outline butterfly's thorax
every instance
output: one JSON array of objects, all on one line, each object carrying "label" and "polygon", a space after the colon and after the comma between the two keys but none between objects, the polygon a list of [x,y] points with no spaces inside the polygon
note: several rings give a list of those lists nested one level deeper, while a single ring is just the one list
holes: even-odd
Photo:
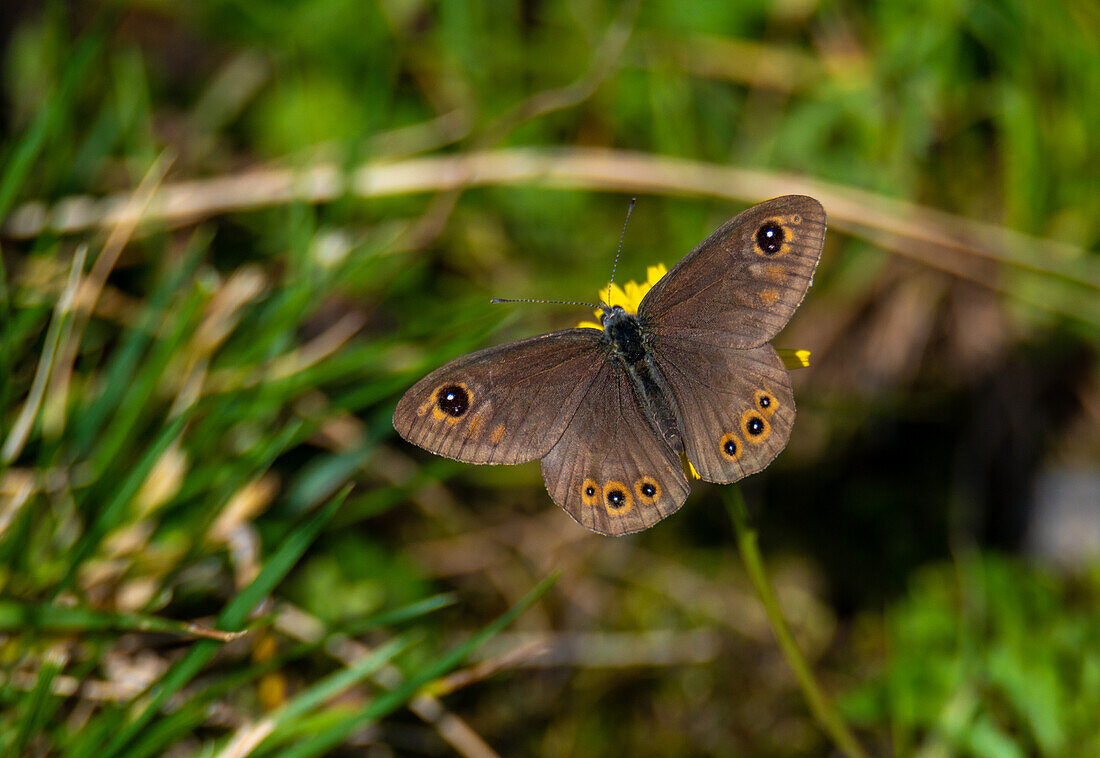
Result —
[{"label": "butterfly's thorax", "polygon": [[661,436],[674,451],[683,452],[681,436],[669,396],[663,389],[664,382],[651,354],[653,335],[645,330],[637,317],[616,306],[604,315],[604,329],[613,346],[615,356],[623,363],[648,412],[650,418]]}]

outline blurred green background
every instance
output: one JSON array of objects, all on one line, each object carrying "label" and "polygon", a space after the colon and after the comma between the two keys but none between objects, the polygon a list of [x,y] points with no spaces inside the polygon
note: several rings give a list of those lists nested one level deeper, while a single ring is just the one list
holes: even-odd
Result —
[{"label": "blurred green background", "polygon": [[[643,279],[647,264],[674,262],[732,214],[768,196],[801,191],[824,202],[831,226],[815,286],[776,346],[813,350],[813,367],[793,372],[800,413],[787,451],[743,487],[781,603],[821,685],[871,756],[1100,756],[1100,191],[1100,6],[1092,0],[975,0],[585,3],[385,0],[9,2],[0,19],[0,245],[0,754],[21,756],[272,755],[466,756],[565,755],[821,756],[839,754],[810,714],[742,569],[719,487],[698,483],[682,512],[634,538],[589,535],[549,501],[537,465],[474,468],[434,457],[397,439],[389,421],[397,397],[427,370],[474,348],[577,323],[587,308],[488,304],[490,296],[590,299],[606,281],[629,197],[640,197],[627,232],[618,279]],[[248,635],[208,640],[214,627]]]}]

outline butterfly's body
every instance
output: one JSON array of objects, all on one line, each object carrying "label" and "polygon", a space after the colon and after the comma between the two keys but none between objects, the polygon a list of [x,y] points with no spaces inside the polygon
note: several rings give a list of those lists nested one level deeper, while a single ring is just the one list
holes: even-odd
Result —
[{"label": "butterfly's body", "polygon": [[690,489],[681,463],[684,454],[703,480],[729,483],[765,468],[785,446],[794,418],[794,401],[788,374],[769,342],[787,322],[811,283],[825,234],[825,213],[816,199],[790,195],[754,206],[726,223],[674,266],[643,298],[637,316],[618,306],[601,305],[604,329],[576,328],[526,339],[463,356],[430,373],[405,393],[394,412],[394,426],[404,438],[435,453],[471,463],[514,464],[542,458],[543,475],[552,498],[585,527],[604,534],[623,535],[646,528],[679,509]]},{"label": "butterfly's body", "polygon": [[647,334],[637,317],[618,306],[601,305],[604,310],[603,324],[605,334],[613,347],[613,353],[630,377],[638,399],[647,409],[647,418],[653,425],[653,430],[677,453],[683,453],[681,437],[676,421],[676,414],[668,396],[662,387],[667,386],[661,378],[646,343],[654,339],[653,334]]}]

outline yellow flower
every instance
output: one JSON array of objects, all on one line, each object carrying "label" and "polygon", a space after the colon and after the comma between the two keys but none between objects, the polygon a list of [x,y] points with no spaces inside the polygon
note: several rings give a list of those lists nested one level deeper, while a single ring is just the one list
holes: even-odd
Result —
[{"label": "yellow flower", "polygon": [[[649,291],[667,272],[667,268],[662,262],[656,265],[647,267],[647,277],[645,282],[641,283],[629,281],[622,287],[613,283],[599,291],[598,297],[601,301],[607,296],[607,305],[612,306],[618,305],[631,314],[636,314],[644,297]],[[602,323],[583,320],[577,325],[581,328],[588,328],[603,329]],[[602,315],[602,310],[596,310],[595,314],[598,320]]]}]

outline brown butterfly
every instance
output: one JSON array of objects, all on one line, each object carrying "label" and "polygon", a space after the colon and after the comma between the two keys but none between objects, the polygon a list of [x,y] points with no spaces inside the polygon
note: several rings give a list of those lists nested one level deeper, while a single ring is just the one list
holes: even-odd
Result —
[{"label": "brown butterfly", "polygon": [[805,296],[821,254],[827,226],[821,203],[807,196],[784,196],[753,206],[724,224],[673,267],[644,297],[636,315],[601,302],[603,330],[576,327],[477,351],[448,363],[417,382],[399,401],[392,421],[401,437],[434,453],[465,462],[480,464],[517,464],[541,458],[544,479],[551,498],[582,525],[604,535],[625,535],[647,528],[680,509],[690,490],[680,457],[685,454],[703,480],[727,484],[764,469],[787,444],[796,411],[788,373],[770,341],[783,328]]}]

